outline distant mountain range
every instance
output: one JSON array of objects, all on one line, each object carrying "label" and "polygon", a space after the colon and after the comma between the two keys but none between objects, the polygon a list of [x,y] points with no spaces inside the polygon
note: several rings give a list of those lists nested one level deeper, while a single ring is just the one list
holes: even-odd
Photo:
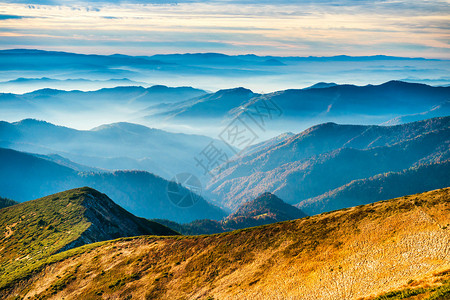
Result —
[{"label": "distant mountain range", "polygon": [[[450,116],[390,127],[382,126],[339,125],[332,123],[321,124],[284,140],[279,143],[241,157],[229,163],[226,169],[210,182],[207,188],[209,198],[219,205],[232,209],[264,192],[272,192],[290,204],[299,204],[309,214],[355,205],[362,204],[388,196],[427,190],[430,184],[436,188],[450,186],[450,177],[445,176],[435,181],[428,182],[427,177],[434,178],[440,174],[450,174],[447,161],[450,157]],[[366,189],[375,183],[371,177],[388,172],[402,172],[396,176],[415,177],[416,186],[402,185],[397,187],[390,182],[389,194],[382,193],[376,196],[354,197],[347,203],[343,201],[335,203],[331,200],[321,207],[308,210],[306,203],[303,207],[302,202],[310,198],[314,198],[357,180],[367,179],[362,185],[367,184]],[[420,171],[402,171],[418,167]],[[427,167],[421,166],[428,163],[439,164]],[[434,168],[441,171],[434,173]]]},{"label": "distant mountain range", "polygon": [[78,188],[5,208],[0,210],[0,230],[5,233],[0,236],[1,248],[0,264],[2,273],[0,280],[0,290],[8,283],[14,282],[18,276],[27,272],[31,266],[37,267],[50,256],[63,251],[92,243],[124,237],[143,235],[178,235],[178,233],[158,223],[139,218],[131,214],[116,204],[104,194],[90,188]]},{"label": "distant mountain range", "polygon": [[320,82],[318,83],[317,83],[309,87],[305,88],[306,89],[322,88],[326,88],[336,86],[339,84],[333,83]]},{"label": "distant mountain range", "polygon": [[[171,88],[166,86],[157,85],[146,88],[139,86],[122,86],[111,88],[105,88],[93,91],[84,92],[79,90],[67,91],[46,88],[23,94],[0,93],[0,118],[4,120],[16,121],[20,119],[31,118],[53,122],[60,124],[76,124],[78,128],[87,129],[107,123],[137,119],[146,115],[140,112],[151,105],[183,101],[206,94],[205,91],[188,87]],[[11,120],[12,116],[16,119]]]},{"label": "distant mountain range", "polygon": [[[331,123],[317,125],[299,134],[284,134],[249,148],[240,156],[233,158],[207,185],[204,197],[227,211],[234,211],[243,203],[254,199],[265,192],[271,192],[291,205],[296,205],[310,215],[354,205],[363,204],[411,193],[448,186],[450,182],[448,161],[450,157],[450,116],[394,126],[339,125]],[[17,152],[2,148],[0,158],[3,162],[2,172],[5,179],[1,184],[0,195],[19,201],[29,200],[64,190],[81,186],[90,186],[108,194],[123,207],[142,217],[166,219],[184,223],[200,219],[221,219],[227,214],[203,200],[197,206],[185,210],[172,206],[167,196],[167,180],[181,172],[190,172],[202,178],[203,170],[196,165],[194,158],[213,140],[206,137],[168,133],[139,125],[124,123],[107,125],[88,131],[79,131],[34,120],[25,120],[17,123],[0,122],[0,146],[23,151]],[[164,179],[143,171],[108,171],[112,169],[145,169],[166,177]],[[395,181],[405,182],[396,186]],[[408,180],[416,184],[407,184]]]},{"label": "distant mountain range", "polygon": [[253,93],[251,90],[243,88],[234,88],[236,89],[221,90],[215,93],[205,95],[166,107],[165,112],[154,115],[150,115],[149,117],[162,117],[176,121],[186,121],[186,120],[203,122],[203,119],[221,120],[232,110],[239,107],[247,102],[258,94]]},{"label": "distant mountain range", "polygon": [[309,88],[293,90],[287,90],[266,94],[259,94],[243,88],[228,89],[205,95],[182,102],[163,105],[154,105],[142,111],[141,115],[148,115],[138,120],[144,123],[158,120],[162,123],[168,123],[179,128],[188,125],[194,128],[203,127],[206,133],[211,131],[214,127],[217,135],[237,118],[258,135],[266,138],[268,132],[278,132],[297,131],[319,123],[328,122],[359,124],[378,124],[388,122],[392,124],[401,124],[412,119],[408,115],[414,114],[413,121],[448,115],[447,103],[450,96],[450,87],[432,87],[427,85],[393,81],[379,85],[356,86],[352,85],[320,84]]},{"label": "distant mountain range", "polygon": [[360,205],[367,204],[408,194],[421,192],[440,188],[444,186],[450,186],[450,160],[439,162],[419,165],[399,172],[390,172],[379,174],[369,178],[354,180],[340,187],[325,193],[319,196],[308,199],[301,202],[296,205],[301,209],[311,215],[319,214],[325,211],[330,211]]},{"label": "distant mountain range", "polygon": [[80,78],[74,79],[54,79],[45,77],[39,78],[25,78],[21,77],[16,79],[7,81],[0,82],[0,90],[4,93],[28,93],[36,90],[48,88],[52,89],[71,90],[80,90],[87,91],[98,90],[102,88],[112,88],[120,86],[148,86],[149,84],[142,82],[133,81],[126,78],[122,78],[105,80],[92,80]]},{"label": "distant mountain range", "polygon": [[[127,238],[87,245],[35,261],[33,246],[40,243],[52,248],[37,247],[37,251],[58,249],[53,241],[60,245],[64,241],[61,237],[70,236],[66,228],[71,223],[59,222],[59,215],[73,213],[76,217],[85,202],[86,214],[93,211],[108,215],[107,198],[94,192],[82,190],[59,200],[49,197],[47,201],[55,205],[42,208],[34,216],[29,209],[21,220],[26,203],[0,210],[2,225],[8,236],[1,235],[0,261],[7,259],[7,273],[3,271],[0,280],[0,298],[23,297],[30,295],[42,298],[94,299],[98,298],[131,299],[137,298],[158,299],[198,298],[203,299],[273,299],[282,298],[333,299],[387,299],[412,296],[416,298],[447,299],[449,294],[450,262],[448,255],[450,211],[450,189],[447,188],[351,208],[305,218],[214,235],[171,237],[146,236]],[[85,230],[88,219],[66,218]],[[25,232],[36,231],[35,241]],[[28,268],[10,268],[12,264]],[[119,225],[125,220],[121,215]],[[83,203],[78,198],[87,199]]]},{"label": "distant mountain range", "polygon": [[[349,83],[359,85],[385,82],[389,80],[406,80],[410,82],[426,83],[432,85],[446,85],[450,83],[448,75],[448,60],[385,56],[381,55],[354,57],[344,55],[327,57],[289,57],[242,55],[235,56],[216,53],[173,54],[148,56],[108,55],[90,55],[62,52],[24,49],[11,49],[9,50],[0,50],[0,64],[1,68],[0,81],[9,81],[21,78],[48,78],[58,80],[74,80],[78,79],[107,81],[127,78],[134,82],[143,82],[145,87],[154,84],[194,86],[213,91],[233,87],[244,86],[259,93],[296,88],[308,87],[320,82],[334,82],[338,79],[337,84]],[[60,84],[61,89],[73,89],[70,82]]]},{"label": "distant mountain range", "polygon": [[[118,204],[135,215],[147,218],[163,218],[179,222],[189,222],[194,220],[207,218],[221,220],[226,214],[220,209],[210,204],[201,197],[197,197],[197,202],[191,207],[183,208],[175,206],[168,197],[168,181],[150,173],[142,171],[119,171],[102,173],[82,172],[31,154],[0,148],[0,179],[0,193],[3,197],[7,197],[22,202],[82,186],[89,186],[107,194]],[[184,191],[183,187],[179,188]]]},{"label": "distant mountain range", "polygon": [[[333,122],[357,124],[378,124],[389,120],[396,116],[401,116],[416,113],[422,113],[447,102],[450,95],[450,89],[442,87],[433,87],[421,84],[415,84],[396,81],[391,81],[380,85],[355,86],[351,85],[332,85],[327,87],[296,90],[287,90],[259,96],[253,98],[247,103],[243,103],[243,109],[237,110],[235,115],[243,117],[247,110],[251,111],[252,107],[263,107],[266,102],[274,102],[282,111],[282,118],[266,118],[267,126],[278,128],[280,122],[287,122],[312,125],[325,122]],[[437,116],[446,116],[445,112],[441,115],[436,111]],[[415,120],[427,119],[426,114],[421,118]],[[284,131],[293,130],[285,126]]]},{"label": "distant mountain range", "polygon": [[105,125],[88,130],[77,130],[32,119],[28,119],[18,122],[11,123],[5,122],[0,122],[0,147],[46,155],[47,158],[80,171],[98,171],[98,169],[116,170],[121,169],[134,170],[145,170],[159,175],[169,179],[179,173],[188,172],[195,174],[201,179],[204,174],[204,170],[196,166],[195,157],[199,155],[207,145],[214,141],[218,147],[228,149],[222,142],[205,136],[172,133],[131,123],[117,123]]},{"label": "distant mountain range", "polygon": [[388,124],[393,125],[435,117],[447,116],[450,87],[434,87],[422,84],[392,81],[379,85],[370,85],[362,86],[329,84],[323,83],[309,88],[284,90],[272,93],[256,93],[246,88],[223,89],[213,93],[188,87],[170,88],[165,86],[139,87],[119,87],[87,92],[44,89],[24,94],[0,94],[0,119],[12,121],[28,118],[44,120],[57,124],[66,124],[71,127],[87,129],[105,124],[125,121],[177,132],[192,133],[217,137],[237,118],[246,124],[261,140],[275,136],[282,132],[297,132],[319,123],[330,122],[358,124]]},{"label": "distant mountain range", "polygon": [[383,125],[396,125],[401,124],[418,121],[426,119],[431,118],[446,116],[450,116],[450,100],[447,101],[442,103],[431,108],[430,110],[415,114],[408,115],[397,117],[382,124]]}]

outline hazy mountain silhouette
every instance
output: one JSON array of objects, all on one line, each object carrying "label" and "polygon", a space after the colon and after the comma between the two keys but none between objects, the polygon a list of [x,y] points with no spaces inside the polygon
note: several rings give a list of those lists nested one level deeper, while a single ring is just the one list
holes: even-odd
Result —
[{"label": "hazy mountain silhouette", "polygon": [[[237,88],[225,90],[221,90],[215,93],[205,95],[183,102],[174,104],[165,108],[166,112],[155,115],[158,117],[163,117],[172,121],[180,121],[191,120],[191,122],[203,122],[204,119],[213,119],[214,121],[221,120],[232,110],[246,103],[253,97],[257,95],[250,90],[240,87],[242,88]],[[151,118],[156,116],[148,116]]]},{"label": "hazy mountain silhouette", "polygon": [[[86,166],[113,170],[118,169],[138,169],[152,172],[170,179],[178,173],[189,172],[202,176],[205,171],[197,166],[194,158],[214,139],[198,135],[177,134],[130,123],[118,123],[103,125],[86,131],[57,126],[47,122],[28,119],[18,122],[11,123],[5,122],[0,122],[0,147],[5,147],[22,151],[47,155],[52,154],[58,154],[76,163]],[[220,141],[215,141],[220,145]]]},{"label": "hazy mountain silhouette", "polygon": [[[120,121],[144,124],[154,127],[186,132],[216,136],[231,122],[239,116],[254,132],[257,128],[254,118],[260,119],[264,124],[263,132],[258,132],[259,136],[268,138],[281,132],[298,131],[319,123],[328,122],[359,124],[380,124],[402,116],[428,113],[428,117],[441,116],[447,112],[445,103],[450,95],[450,87],[436,87],[420,84],[391,81],[384,84],[363,86],[319,84],[320,88],[312,88],[280,91],[266,94],[255,93],[248,89],[242,88],[226,89],[211,93],[189,87],[171,88],[163,86],[153,86],[149,88],[137,87],[119,87],[87,92],[45,89],[23,94],[0,94],[0,119],[11,120],[11,116],[15,116],[19,119],[30,118],[45,120],[58,124],[72,123],[71,127],[84,128]],[[278,106],[277,112],[267,110],[268,103]],[[401,123],[403,119],[398,119],[396,123]],[[426,114],[420,118],[427,118]]]},{"label": "hazy mountain silhouette", "polygon": [[[218,134],[237,117],[244,121],[253,131],[258,131],[258,123],[264,123],[263,129],[260,135],[264,135],[264,131],[281,132],[292,131],[329,121],[333,122],[357,124],[380,124],[401,116],[421,113],[425,111],[433,110],[435,115],[429,113],[430,117],[439,116],[445,116],[443,102],[448,100],[450,96],[450,87],[434,87],[422,84],[409,83],[397,81],[392,81],[379,85],[356,86],[352,85],[341,85],[321,83],[310,88],[293,90],[285,90],[267,94],[258,94],[242,88],[220,91],[183,102],[161,106],[156,105],[145,110],[141,114],[149,113],[142,121],[159,120],[196,127],[201,126],[207,129],[214,128]],[[398,124],[405,123],[399,118]]]},{"label": "hazy mountain silhouette", "polygon": [[45,120],[59,124],[72,124],[79,128],[91,128],[102,124],[120,121],[127,121],[140,118],[142,110],[151,105],[156,104],[178,102],[207,94],[205,91],[188,87],[181,87],[173,88],[159,85],[147,88],[136,86],[122,86],[85,92],[77,90],[69,91],[58,90],[46,88],[23,94],[0,93],[0,118],[4,120],[11,120],[11,116],[15,116],[14,122],[20,119],[31,118]]},{"label": "hazy mountain silhouette", "polygon": [[322,116],[323,118],[353,116],[353,118],[358,119],[358,115],[364,115],[369,120],[377,117],[381,119],[386,118],[386,116],[421,112],[445,101],[447,101],[450,94],[450,89],[443,87],[433,87],[422,84],[409,83],[397,81],[392,81],[379,85],[369,85],[365,86],[343,85],[297,90],[287,90],[269,94],[253,98],[246,106],[258,104],[260,102],[269,100],[274,101],[277,105],[283,109],[284,117],[287,118],[291,117],[296,118],[300,117],[311,118]]},{"label": "hazy mountain silhouette", "polygon": [[148,83],[133,81],[126,78],[102,80],[91,80],[82,78],[70,79],[57,79],[44,77],[38,78],[25,78],[21,77],[8,81],[0,82],[0,88],[3,93],[11,92],[12,93],[28,93],[37,90],[46,88],[68,90],[82,90],[86,91],[93,90],[97,90],[103,88],[113,88],[119,86],[144,86]]},{"label": "hazy mountain silhouette", "polygon": [[247,55],[228,55],[217,53],[195,53],[146,56],[110,55],[90,55],[62,52],[25,49],[0,50],[0,63],[4,80],[15,80],[24,73],[28,77],[38,78],[45,77],[61,80],[72,79],[103,80],[127,78],[136,82],[155,83],[195,86],[215,91],[238,86],[244,86],[258,92],[310,86],[319,81],[332,82],[339,79],[339,83],[367,84],[370,77],[375,75],[379,82],[395,79],[412,78],[418,82],[425,82],[431,85],[448,85],[448,78],[442,75],[447,73],[444,65],[440,60],[432,59],[386,56],[382,55],[353,57],[344,55],[325,57],[287,57]]},{"label": "hazy mountain silhouette", "polygon": [[443,117],[450,116],[450,101],[446,101],[441,104],[435,106],[429,110],[425,111],[425,112],[397,117],[382,124],[383,125],[394,125],[423,120],[431,118],[439,117]]},{"label": "hazy mountain silhouette", "polygon": [[5,197],[11,198],[21,202],[41,197],[58,192],[82,186],[89,186],[107,194],[119,205],[136,215],[147,218],[163,218],[181,222],[187,222],[203,218],[220,219],[224,217],[224,212],[204,200],[201,196],[196,197],[197,201],[192,207],[180,208],[173,204],[168,197],[168,181],[151,173],[140,171],[118,171],[107,173],[80,172],[57,163],[28,154],[9,149],[0,149],[0,179],[0,194]]},{"label": "hazy mountain silhouette", "polygon": [[318,83],[317,83],[309,87],[303,89],[307,89],[322,88],[326,88],[336,86],[339,84],[334,83],[320,82]]}]

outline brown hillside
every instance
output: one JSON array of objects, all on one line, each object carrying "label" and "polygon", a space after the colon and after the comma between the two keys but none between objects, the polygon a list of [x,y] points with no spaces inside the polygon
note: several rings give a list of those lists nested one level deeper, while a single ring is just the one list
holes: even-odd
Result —
[{"label": "brown hillside", "polygon": [[[189,237],[142,237],[121,239],[92,246],[89,251],[70,250],[33,276],[0,295],[4,297],[11,296],[31,297],[36,296],[41,299],[257,299],[350,299],[371,298],[393,290],[402,290],[417,281],[417,287],[428,279],[450,269],[450,188],[433,191],[300,219],[216,235]],[[437,286],[443,284],[435,280],[426,284]]]}]

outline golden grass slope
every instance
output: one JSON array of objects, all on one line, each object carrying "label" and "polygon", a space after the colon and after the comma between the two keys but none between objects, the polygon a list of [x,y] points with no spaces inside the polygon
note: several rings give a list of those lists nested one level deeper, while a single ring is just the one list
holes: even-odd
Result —
[{"label": "golden grass slope", "polygon": [[[186,237],[145,237],[121,239],[103,243],[86,251],[74,251],[11,289],[0,292],[0,297],[7,298],[19,297],[46,299],[312,299],[370,299],[390,291],[403,289],[415,282],[426,282],[425,278],[430,278],[450,269],[450,188],[429,192],[323,214],[312,217],[214,235]],[[434,286],[443,282],[433,281]]]}]

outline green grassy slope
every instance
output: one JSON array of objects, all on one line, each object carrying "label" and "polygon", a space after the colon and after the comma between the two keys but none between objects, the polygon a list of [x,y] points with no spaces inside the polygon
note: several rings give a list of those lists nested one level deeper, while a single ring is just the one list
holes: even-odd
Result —
[{"label": "green grassy slope", "polygon": [[14,205],[19,203],[15,201],[7,198],[0,197],[0,209],[3,208],[8,207]]},{"label": "green grassy slope", "polygon": [[121,237],[143,235],[172,235],[177,233],[170,229],[157,223],[136,217],[117,205],[105,195],[93,189],[85,187],[63,192],[9,207],[0,210],[0,288],[18,278],[40,264],[42,260],[59,251],[65,250],[89,243],[97,242]]}]

